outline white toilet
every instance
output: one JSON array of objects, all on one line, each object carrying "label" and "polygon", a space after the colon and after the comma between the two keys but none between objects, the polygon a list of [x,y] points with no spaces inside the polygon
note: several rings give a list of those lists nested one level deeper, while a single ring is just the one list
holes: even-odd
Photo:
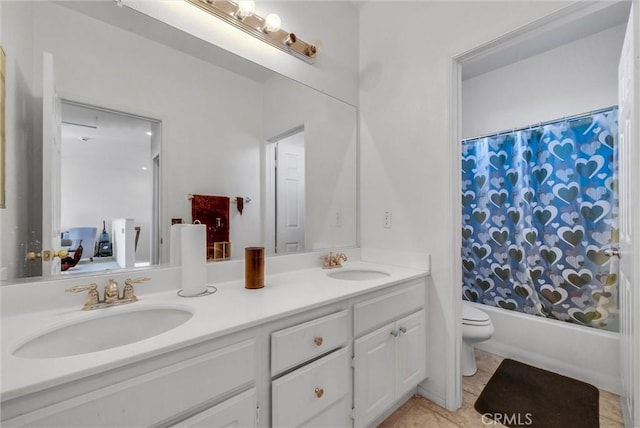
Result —
[{"label": "white toilet", "polygon": [[475,374],[477,370],[473,344],[490,339],[494,332],[494,327],[490,318],[486,313],[478,309],[467,302],[463,300],[462,305],[462,337],[461,360],[461,371],[463,376],[471,376]]}]

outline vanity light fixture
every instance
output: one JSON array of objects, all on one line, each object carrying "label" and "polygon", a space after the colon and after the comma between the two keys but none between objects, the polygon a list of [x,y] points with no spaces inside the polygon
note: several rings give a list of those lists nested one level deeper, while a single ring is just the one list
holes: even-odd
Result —
[{"label": "vanity light fixture", "polygon": [[316,45],[302,41],[294,34],[282,29],[280,17],[276,14],[270,14],[263,18],[255,13],[255,2],[251,0],[241,0],[236,2],[229,0],[185,0],[188,2],[204,10],[230,24],[279,49],[295,56],[311,64],[315,62],[317,50]]}]

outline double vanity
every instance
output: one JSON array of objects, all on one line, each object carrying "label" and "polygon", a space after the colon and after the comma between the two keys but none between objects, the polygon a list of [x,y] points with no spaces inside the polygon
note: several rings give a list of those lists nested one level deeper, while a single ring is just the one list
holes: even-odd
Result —
[{"label": "double vanity", "polygon": [[[339,269],[323,269],[319,266],[296,270],[267,271],[264,289],[246,290],[241,279],[215,282],[216,292],[204,297],[186,298],[178,297],[179,268],[156,269],[142,272],[151,279],[134,285],[138,302],[83,312],[84,293],[71,294],[63,292],[71,286],[87,285],[61,280],[2,287],[2,425],[55,427],[158,426],[280,426],[331,427],[364,426],[375,423],[416,391],[416,386],[427,377],[426,296],[426,272],[412,269],[354,261]],[[91,278],[100,293],[109,280],[122,284],[141,275],[131,272]],[[31,295],[29,302],[20,304],[26,292]]]}]

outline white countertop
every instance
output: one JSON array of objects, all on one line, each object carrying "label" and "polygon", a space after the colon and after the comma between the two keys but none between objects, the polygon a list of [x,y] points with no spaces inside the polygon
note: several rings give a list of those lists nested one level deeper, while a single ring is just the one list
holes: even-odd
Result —
[{"label": "white countertop", "polygon": [[[265,287],[258,290],[248,290],[244,288],[244,280],[216,283],[217,292],[208,296],[193,298],[182,298],[176,295],[177,289],[146,294],[138,294],[139,302],[116,307],[83,312],[77,305],[12,315],[2,317],[1,331],[2,335],[0,383],[1,387],[0,397],[2,401],[17,397],[130,363],[268,322],[379,289],[389,287],[405,281],[426,276],[426,271],[362,262],[353,262],[346,265],[343,269],[363,269],[380,270],[390,274],[386,278],[359,281],[334,279],[327,276],[330,271],[314,268],[265,276]],[[39,336],[59,326],[94,317],[114,314],[118,311],[131,311],[144,307],[181,307],[193,313],[192,318],[182,325],[154,337],[127,345],[91,353],[59,358],[24,358],[12,356],[13,351],[28,340]]]}]

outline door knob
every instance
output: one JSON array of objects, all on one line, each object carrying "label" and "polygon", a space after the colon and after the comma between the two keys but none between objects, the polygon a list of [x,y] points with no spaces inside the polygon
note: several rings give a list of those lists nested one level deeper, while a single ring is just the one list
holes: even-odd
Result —
[{"label": "door knob", "polygon": [[605,256],[610,257],[611,257],[615,256],[620,257],[620,250],[617,248],[605,248],[607,249],[603,249],[602,252]]}]

